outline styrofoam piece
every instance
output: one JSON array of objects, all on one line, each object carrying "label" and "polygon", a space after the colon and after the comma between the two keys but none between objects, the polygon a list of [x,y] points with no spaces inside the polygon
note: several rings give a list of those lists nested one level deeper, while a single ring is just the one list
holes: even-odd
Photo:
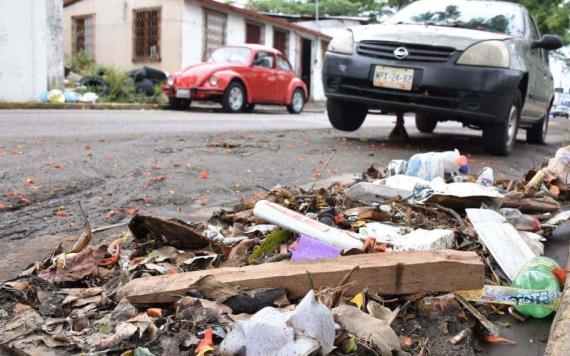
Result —
[{"label": "styrofoam piece", "polygon": [[409,190],[400,189],[367,182],[362,182],[354,185],[344,191],[344,194],[351,199],[356,201],[375,202],[384,199],[392,199],[399,196],[403,198],[408,198],[414,193]]}]

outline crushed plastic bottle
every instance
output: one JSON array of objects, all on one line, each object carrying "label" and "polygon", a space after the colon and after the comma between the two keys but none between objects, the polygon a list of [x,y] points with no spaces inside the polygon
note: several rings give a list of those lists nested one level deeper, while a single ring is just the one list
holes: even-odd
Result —
[{"label": "crushed plastic bottle", "polygon": [[409,159],[405,175],[418,177],[430,181],[438,177],[445,178],[446,173],[450,174],[457,171],[464,173],[468,173],[467,157],[460,155],[459,150],[454,151],[438,152],[432,152],[416,154]]},{"label": "crushed plastic bottle", "polygon": [[486,186],[493,186],[494,184],[494,172],[492,168],[488,167],[484,167],[480,173],[478,177],[476,182],[481,185]]},{"label": "crushed plastic bottle", "polygon": [[506,218],[508,222],[514,226],[518,230],[535,232],[540,230],[541,226],[540,222],[537,218],[530,215],[523,214],[520,210],[516,209],[508,208],[503,208],[498,211],[502,216]]},{"label": "crushed plastic bottle", "polygon": [[[559,292],[561,289],[560,284],[557,278],[552,272],[555,269],[561,269],[556,261],[546,257],[537,257],[526,264],[517,275],[513,281],[512,286],[518,288],[534,290],[542,290],[552,292]],[[542,318],[546,317],[552,313],[554,309],[550,307],[537,305],[518,305],[514,308],[523,314],[537,318]]]}]

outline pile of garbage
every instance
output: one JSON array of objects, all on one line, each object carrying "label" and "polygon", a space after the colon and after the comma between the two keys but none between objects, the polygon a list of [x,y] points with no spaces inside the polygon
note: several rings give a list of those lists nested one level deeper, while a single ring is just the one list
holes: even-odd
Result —
[{"label": "pile of garbage", "polygon": [[566,273],[555,261],[544,257],[544,243],[570,216],[562,207],[569,200],[570,147],[562,148],[547,164],[517,180],[495,180],[492,167],[470,176],[467,159],[456,151],[418,154],[405,161],[392,161],[385,169],[369,168],[348,185],[334,184],[327,188],[278,187],[255,194],[232,208],[215,212],[207,222],[191,222],[140,215],[134,216],[121,236],[107,243],[95,245],[94,231],[84,213],[84,232],[71,247],[61,244],[52,256],[33,265],[0,287],[0,344],[3,350],[20,354],[79,353],[130,355],[254,355],[369,354],[373,355],[414,354],[476,354],[482,343],[513,342],[500,336],[494,317],[508,312],[519,319],[547,317],[558,308]]},{"label": "pile of garbage", "polygon": [[[92,104],[98,101],[102,97],[107,97],[111,91],[109,83],[105,79],[104,69],[101,69],[98,75],[82,75],[72,72],[67,73],[67,78],[66,82],[71,83],[72,81],[75,85],[64,90],[54,89],[42,92],[39,99],[43,103],[53,103],[57,104],[68,103],[88,103]],[[134,92],[145,97],[152,97],[156,95],[155,86],[164,82],[169,77],[166,72],[147,66],[129,71],[123,84],[127,87],[132,87]]]}]

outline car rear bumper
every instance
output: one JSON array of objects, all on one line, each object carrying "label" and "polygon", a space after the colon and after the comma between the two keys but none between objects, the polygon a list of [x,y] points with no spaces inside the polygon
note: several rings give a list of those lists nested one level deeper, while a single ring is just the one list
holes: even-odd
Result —
[{"label": "car rear bumper", "polygon": [[[389,111],[420,112],[434,114],[442,120],[457,120],[468,123],[497,122],[506,118],[510,104],[523,76],[523,72],[507,69],[487,68],[456,65],[450,62],[434,63],[403,61],[372,58],[359,55],[355,52],[351,55],[345,55],[328,52],[326,56],[323,71],[323,79],[326,97],[353,102],[357,102]],[[414,77],[411,91],[374,87],[372,81],[375,65],[380,65],[414,69]]]}]

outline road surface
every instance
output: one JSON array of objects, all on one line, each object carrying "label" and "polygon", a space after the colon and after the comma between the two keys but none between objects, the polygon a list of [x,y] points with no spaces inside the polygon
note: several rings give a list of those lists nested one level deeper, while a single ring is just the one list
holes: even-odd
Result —
[{"label": "road surface", "polygon": [[[325,114],[292,115],[272,112],[232,115],[211,111],[176,112],[170,111],[114,111],[2,110],[0,114],[0,203],[6,207],[0,214],[0,240],[4,247],[0,253],[6,262],[0,277],[4,277],[34,259],[22,260],[17,253],[24,246],[39,246],[36,255],[45,254],[45,246],[34,242],[37,237],[49,235],[77,235],[82,228],[76,203],[81,202],[95,227],[124,221],[135,208],[144,213],[184,219],[196,218],[196,211],[205,207],[229,206],[262,187],[269,188],[277,184],[296,185],[345,173],[360,172],[372,164],[382,166],[392,159],[406,159],[415,152],[456,149],[469,156],[472,170],[476,171],[487,164],[496,168],[497,177],[518,177],[529,168],[538,165],[569,139],[570,120],[555,120],[546,146],[536,146],[524,144],[524,131],[518,136],[521,140],[510,158],[488,156],[482,149],[480,132],[464,129],[458,123],[442,123],[432,135],[418,133],[413,126],[413,117],[407,118],[407,128],[413,140],[406,143],[392,143],[387,138],[395,119],[389,116],[370,115],[361,130],[354,133],[345,133],[331,129]],[[337,150],[327,168],[324,163],[331,157],[333,150]]]}]

